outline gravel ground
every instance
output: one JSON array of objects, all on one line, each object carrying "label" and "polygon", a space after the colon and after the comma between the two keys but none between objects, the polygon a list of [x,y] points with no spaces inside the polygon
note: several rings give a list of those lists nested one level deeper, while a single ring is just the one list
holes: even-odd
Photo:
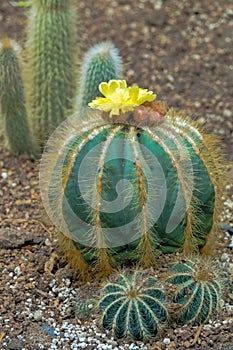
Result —
[{"label": "gravel ground", "polygon": [[[93,44],[105,40],[112,40],[119,49],[124,61],[124,75],[129,84],[137,83],[156,92],[159,99],[165,99],[170,106],[184,110],[215,135],[221,137],[225,155],[229,162],[227,173],[229,178],[222,216],[225,228],[219,236],[220,243],[218,256],[224,270],[232,271],[233,262],[232,243],[233,207],[233,127],[232,104],[233,85],[232,40],[233,8],[231,0],[212,1],[208,0],[177,0],[112,1],[104,0],[99,2],[89,0],[77,2],[79,17],[83,28],[79,31],[83,52]],[[0,140],[0,349],[23,349],[27,350],[48,349],[148,349],[156,350],[173,349],[233,349],[233,294],[232,290],[227,294],[221,311],[215,320],[211,321],[202,328],[199,337],[195,338],[197,327],[171,325],[164,333],[148,344],[133,343],[128,340],[117,341],[98,325],[98,320],[92,315],[86,320],[78,318],[75,313],[75,302],[85,296],[90,297],[95,290],[98,294],[101,285],[98,281],[83,285],[73,279],[72,272],[57,256],[50,235],[52,229],[42,214],[38,188],[38,164],[23,156],[16,158],[2,148]],[[12,6],[14,1],[1,0],[0,9],[0,38],[7,34],[18,41],[23,45],[25,36],[25,19],[26,9]],[[159,258],[157,273],[163,271],[171,257],[166,256]]]}]

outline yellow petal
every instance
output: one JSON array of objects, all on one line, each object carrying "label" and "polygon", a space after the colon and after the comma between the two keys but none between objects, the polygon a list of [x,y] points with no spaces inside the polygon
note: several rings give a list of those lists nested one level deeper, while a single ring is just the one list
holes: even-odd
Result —
[{"label": "yellow petal", "polygon": [[108,84],[109,83],[103,82],[99,84],[99,91],[105,96],[107,96],[109,87]]},{"label": "yellow petal", "polygon": [[137,86],[132,86],[134,87],[129,87],[129,94],[131,102],[135,103],[137,101],[139,94],[139,87]]},{"label": "yellow petal", "polygon": [[109,84],[108,95],[110,95],[114,93],[115,91],[119,86],[118,81],[114,80],[110,80],[108,84]]},{"label": "yellow petal", "polygon": [[147,101],[150,102],[156,98],[156,94],[153,94],[153,92],[146,89],[142,89],[137,86],[127,87],[127,84],[125,80],[111,80],[108,82],[102,82],[99,87],[100,92],[106,97],[98,97],[94,100],[88,104],[91,108],[95,108],[99,110],[106,111],[110,111],[110,116],[114,115],[118,115],[122,112],[125,113],[125,112],[134,110],[138,106],[142,104]]},{"label": "yellow petal", "polygon": [[[150,102],[151,102],[156,98],[156,94],[152,94],[154,93],[151,91],[149,91],[145,89],[140,89],[139,92],[139,96],[137,101],[138,105],[139,105],[147,101]],[[143,91],[140,91],[141,90]]]},{"label": "yellow petal", "polygon": [[127,85],[126,80],[118,80],[119,84],[119,86],[122,90],[123,89],[127,88]]}]

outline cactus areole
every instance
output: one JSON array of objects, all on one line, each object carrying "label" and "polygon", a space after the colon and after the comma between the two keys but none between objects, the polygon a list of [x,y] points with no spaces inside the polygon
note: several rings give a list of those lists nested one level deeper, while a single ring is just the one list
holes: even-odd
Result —
[{"label": "cactus areole", "polygon": [[216,167],[216,157],[212,157],[210,151],[210,139],[200,131],[182,115],[172,110],[167,111],[163,103],[154,101],[157,96],[152,92],[137,86],[127,87],[125,80],[111,80],[107,83],[101,83],[99,88],[104,97],[98,97],[90,103],[89,119],[83,120],[77,118],[56,132],[50,141],[44,153],[41,169],[41,185],[42,199],[50,216],[62,233],[60,239],[62,249],[74,266],[81,264],[82,268],[89,263],[95,263],[102,271],[119,263],[139,262],[144,266],[152,266],[159,254],[180,251],[190,252],[207,245],[213,231],[213,219],[216,212],[216,186],[218,174]]}]

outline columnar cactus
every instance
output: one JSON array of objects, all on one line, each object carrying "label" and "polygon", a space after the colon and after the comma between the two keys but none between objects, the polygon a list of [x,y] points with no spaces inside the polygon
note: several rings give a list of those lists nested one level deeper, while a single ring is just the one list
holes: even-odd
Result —
[{"label": "columnar cactus", "polygon": [[171,110],[167,111],[162,103],[153,101],[157,95],[145,89],[141,89],[137,86],[127,87],[126,82],[113,80],[100,84],[100,91],[106,97],[99,97],[88,105],[101,111],[88,111],[86,120],[81,121],[83,117],[62,127],[51,139],[43,157],[41,169],[41,193],[45,207],[53,221],[62,233],[59,238],[61,248],[76,271],[85,277],[89,264],[94,265],[96,273],[107,274],[119,264],[138,262],[145,267],[153,266],[159,254],[180,251],[190,253],[202,248],[203,253],[209,252],[212,248],[214,229],[214,221],[219,203],[218,189],[219,171],[216,167],[217,157],[217,150],[212,147],[209,137],[199,131],[196,126],[181,114]]},{"label": "columnar cactus", "polygon": [[165,305],[166,303],[166,297],[164,291],[156,279],[152,277],[148,277],[146,278],[139,275],[141,274],[137,272],[127,278],[124,274],[120,275],[116,283],[108,283],[103,290],[103,295],[99,303],[99,307],[102,313],[102,326],[112,331],[116,338],[122,338],[128,335],[135,340],[145,340],[154,336],[160,331],[166,323],[168,318],[168,313]]},{"label": "columnar cactus", "polygon": [[8,38],[5,38],[0,44],[0,111],[2,119],[2,132],[4,136],[6,146],[13,154],[20,154],[27,153],[36,156],[38,152],[36,145],[32,140],[29,126],[25,104],[24,89],[23,82],[20,70],[18,54],[19,49],[18,45]]},{"label": "columnar cactus", "polygon": [[74,107],[74,103],[76,92],[76,65],[75,61],[76,57],[77,40],[76,33],[76,13],[73,0],[34,0],[29,12],[27,49],[28,53],[28,71],[29,109],[35,136],[43,146],[48,137],[59,124],[70,115]]},{"label": "columnar cactus", "polygon": [[202,259],[196,256],[196,258],[182,262],[172,263],[170,276],[166,280],[171,286],[174,285],[175,289],[173,295],[173,302],[179,305],[176,308],[175,316],[176,320],[186,323],[189,322],[195,325],[206,322],[219,308],[222,295],[223,284],[218,269],[212,259]]},{"label": "columnar cactus", "polygon": [[120,56],[117,48],[110,42],[103,42],[98,44],[97,44],[90,48],[85,55],[81,68],[79,85],[79,91],[77,101],[77,109],[84,112],[88,106],[88,103],[95,99],[98,96],[102,96],[98,88],[99,84],[104,81],[107,82],[112,79],[117,79],[121,78],[122,72],[122,60]]}]

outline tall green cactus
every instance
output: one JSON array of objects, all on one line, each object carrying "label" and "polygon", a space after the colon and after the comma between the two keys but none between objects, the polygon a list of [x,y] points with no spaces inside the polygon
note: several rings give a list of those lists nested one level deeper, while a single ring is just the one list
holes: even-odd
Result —
[{"label": "tall green cactus", "polygon": [[107,274],[119,264],[138,262],[145,267],[153,266],[159,254],[180,251],[190,253],[202,248],[203,253],[209,253],[214,243],[215,219],[219,204],[219,178],[221,170],[217,165],[217,149],[212,147],[212,140],[181,114],[172,110],[166,111],[160,103],[153,102],[155,95],[136,86],[127,87],[125,81],[112,81],[100,84],[100,90],[105,97],[100,97],[88,105],[94,108],[99,108],[102,112],[94,112],[86,119],[77,124],[72,122],[62,129],[51,139],[42,161],[41,172],[41,190],[43,202],[51,218],[62,233],[59,238],[61,248],[75,270],[85,278],[89,263],[95,266],[95,273]]},{"label": "tall green cactus", "polygon": [[7,38],[0,43],[0,108],[2,120],[2,130],[6,146],[13,154],[20,154],[27,153],[35,156],[39,153],[36,145],[32,140],[31,134],[28,122],[25,104],[24,87],[19,65],[18,52],[18,47],[16,43]]},{"label": "tall green cactus", "polygon": [[219,269],[212,259],[203,259],[197,257],[193,259],[175,263],[171,265],[171,272],[169,277],[165,280],[170,284],[170,290],[172,285],[176,286],[173,295],[173,302],[181,306],[176,306],[175,319],[184,323],[190,322],[195,325],[206,322],[215,313],[219,310],[223,287],[223,282],[220,276]]},{"label": "tall green cactus", "polygon": [[122,60],[120,56],[117,48],[110,42],[103,42],[98,44],[97,44],[90,48],[85,55],[81,68],[80,77],[80,83],[78,95],[77,100],[77,109],[84,112],[90,102],[98,96],[101,96],[98,87],[100,83],[104,81],[106,82],[112,79],[120,79],[122,74]]},{"label": "tall green cactus", "polygon": [[28,71],[29,109],[35,136],[43,146],[48,137],[59,124],[70,115],[74,107],[74,103],[76,92],[76,65],[75,61],[76,57],[77,40],[76,31],[76,12],[74,4],[74,0],[34,0],[29,12],[27,49],[28,53]]},{"label": "tall green cactus", "polygon": [[122,338],[128,335],[135,340],[145,340],[154,336],[161,330],[167,321],[168,317],[168,313],[165,305],[166,301],[166,297],[164,291],[156,279],[152,277],[141,277],[139,272],[135,272],[132,276],[127,277],[123,274],[119,275],[117,283],[108,283],[103,290],[103,295],[99,303],[99,307],[102,313],[102,326],[111,330],[116,338]]}]

